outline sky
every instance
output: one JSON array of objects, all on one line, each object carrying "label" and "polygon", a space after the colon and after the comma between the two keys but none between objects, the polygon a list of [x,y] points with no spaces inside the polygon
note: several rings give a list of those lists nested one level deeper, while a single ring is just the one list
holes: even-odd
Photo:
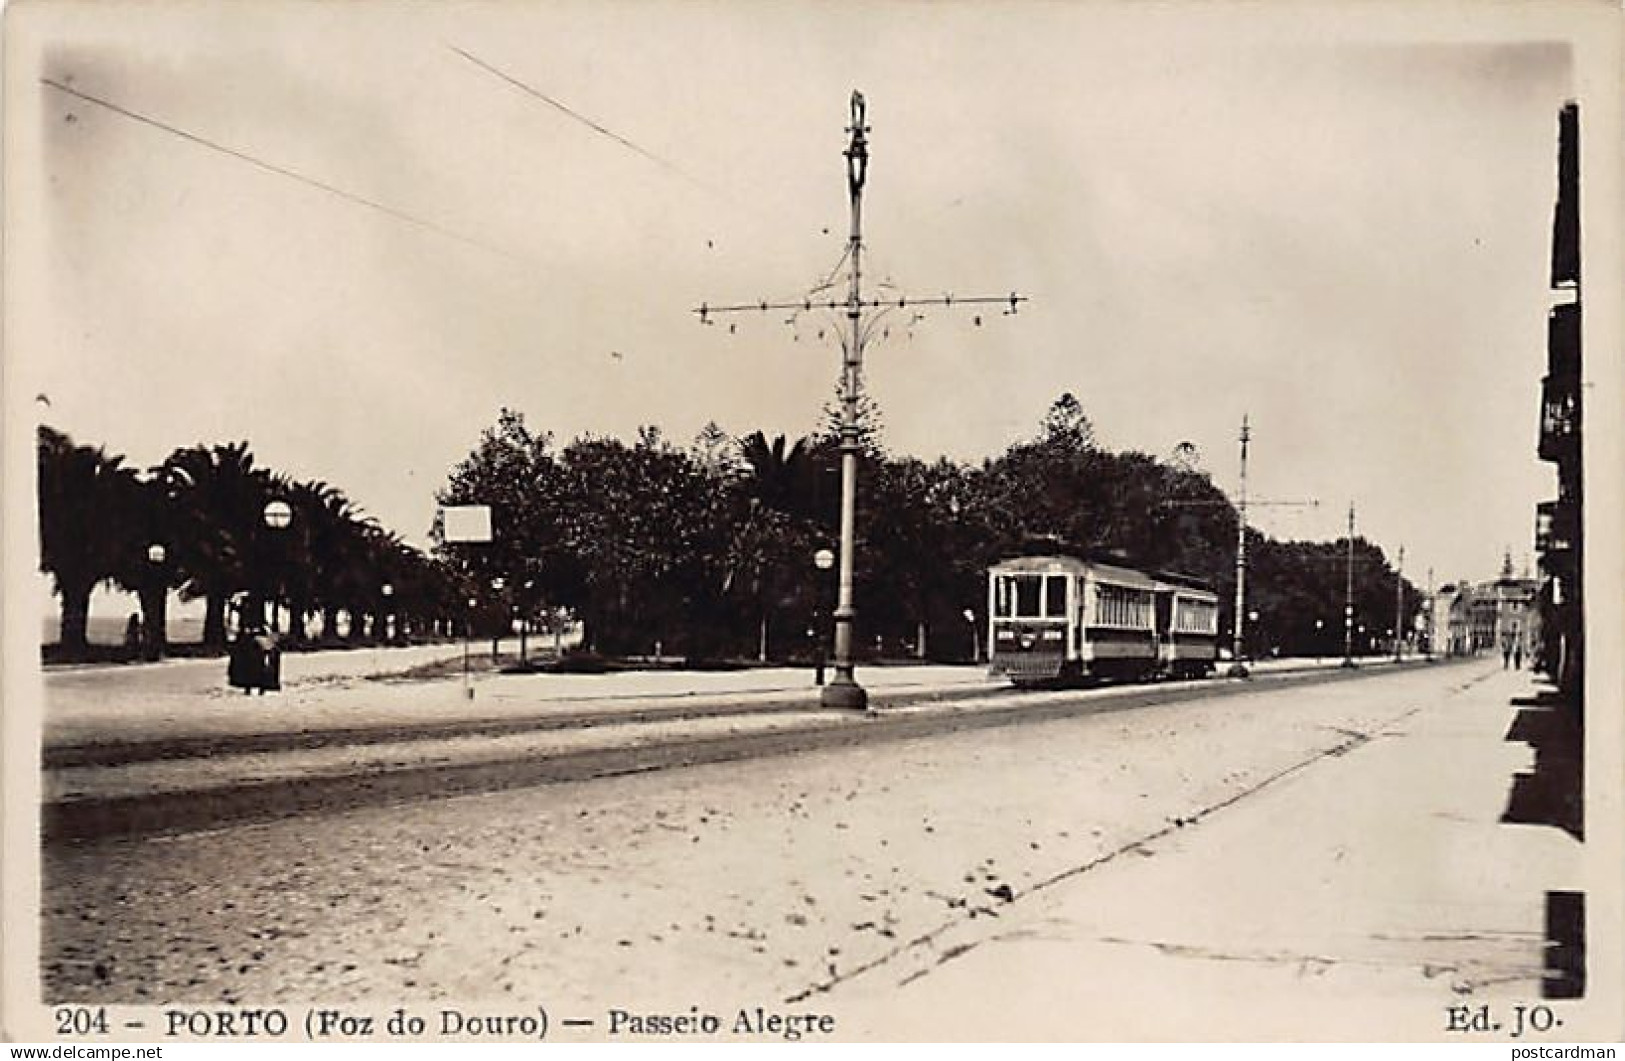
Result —
[{"label": "sky", "polygon": [[807,434],[833,393],[840,354],[830,322],[750,312],[702,326],[694,306],[804,296],[840,261],[849,224],[843,157],[850,92],[865,94],[871,159],[864,203],[865,279],[914,296],[1024,294],[1019,314],[936,308],[867,347],[865,377],[893,453],[977,462],[1028,436],[1061,392],[1076,394],[1105,445],[1165,456],[1188,440],[1221,488],[1236,490],[1240,420],[1252,425],[1247,484],[1257,525],[1281,538],[1335,539],[1356,504],[1359,533],[1405,559],[1413,583],[1494,577],[1504,553],[1531,558],[1535,503],[1556,494],[1553,468],[1536,460],[1559,107],[1588,91],[1570,43],[1586,32],[1573,5],[1272,10],[1232,5],[809,3],[205,4],[159,0],[14,7],[7,37],[8,230],[7,410],[150,466],[178,446],[248,439],[262,465],[331,483],[408,540],[425,543],[437,488],[506,405],[563,443],[584,432],[630,437],[644,423],[685,444],[710,420],[732,433]]}]

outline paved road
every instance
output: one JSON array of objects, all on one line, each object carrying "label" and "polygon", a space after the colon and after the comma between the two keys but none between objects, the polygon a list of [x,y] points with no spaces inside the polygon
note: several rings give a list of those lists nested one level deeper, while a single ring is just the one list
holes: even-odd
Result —
[{"label": "paved road", "polygon": [[[1200,699],[1023,725],[399,805],[156,838],[52,846],[43,855],[44,977],[50,998],[129,1002],[480,1001],[596,1020],[576,1035],[603,1036],[608,1011],[768,1006],[834,1009],[848,1034],[1057,1035],[1098,1039],[1199,1027],[1182,1009],[1136,1006],[1159,945],[1221,954],[1247,950],[1336,959],[1314,920],[1340,933],[1409,932],[1399,945],[1365,951],[1366,978],[1331,977],[1348,1015],[1371,988],[1414,1002],[1434,1020],[1445,1002],[1537,989],[1540,942],[1527,921],[1539,898],[1509,891],[1477,936],[1461,931],[1474,903],[1528,874],[1483,881],[1525,848],[1483,846],[1483,833],[1455,837],[1448,852],[1428,848],[1438,833],[1391,835],[1396,793],[1412,792],[1429,813],[1495,819],[1482,805],[1520,753],[1483,729],[1506,724],[1515,678],[1469,663]],[[1110,895],[1064,903],[1098,907],[1089,933],[1053,934],[1049,964],[1004,963],[990,937],[1049,925],[1050,907],[1084,883],[1110,880]],[[1203,985],[1230,996],[1231,1027],[1274,1031],[1316,978],[1282,974],[1262,997],[1217,959]],[[1050,1023],[1016,1024],[1002,985],[1021,968],[1044,968],[1047,980],[1095,987],[1117,1006],[1049,1012]],[[1365,808],[1346,829],[1321,831],[1334,807]],[[1435,744],[1468,718],[1477,743]],[[1413,909],[1398,920],[1382,916],[1396,895]],[[935,991],[958,968],[977,981]],[[1376,752],[1390,745],[1414,750],[1386,763]],[[1422,769],[1443,750],[1451,769]],[[1362,862],[1329,858],[1340,846]]]},{"label": "paved road", "polygon": [[[1245,683],[1217,680],[1056,691],[1014,690],[970,668],[922,668],[884,674],[871,699],[880,709],[869,714],[821,710],[814,690],[756,689],[765,676],[759,672],[727,676],[739,692],[598,699],[542,699],[520,678],[511,682],[504,714],[452,713],[425,719],[401,708],[400,694],[367,693],[396,706],[393,718],[293,730],[258,698],[250,702],[251,717],[267,722],[263,732],[144,735],[150,720],[132,717],[94,742],[46,747],[42,830],[48,842],[195,829],[238,822],[564,781],[990,727],[1196,698],[1245,694],[1257,685],[1338,680],[1362,676],[1334,670],[1278,671]],[[623,685],[642,680],[644,675],[621,675]],[[108,739],[132,730],[136,739]]]},{"label": "paved road", "polygon": [[[1582,845],[1556,828],[1502,824],[1512,775],[1530,765],[1529,747],[1502,739],[1529,680],[1489,664],[1449,671],[1451,684],[1435,691],[1407,677],[1383,692],[1389,705],[1369,724],[1337,725],[1345,739],[1299,760],[1245,792],[1040,886],[993,929],[955,924],[839,986],[834,996],[855,1035],[960,1037],[986,1030],[986,984],[999,982],[998,1018],[1013,1038],[1092,1037],[1123,1038],[1513,1041],[1526,1044],[1618,1037],[1623,1001],[1606,986],[1619,969],[1605,942],[1591,953],[1592,1004],[1547,999],[1547,891],[1584,891],[1589,880],[1617,888],[1618,871],[1587,875]],[[1606,923],[1607,892],[1592,890],[1591,918]],[[1468,1017],[1486,1006],[1494,1029],[1473,1031]],[[1593,871],[1611,860],[1593,849]]]}]

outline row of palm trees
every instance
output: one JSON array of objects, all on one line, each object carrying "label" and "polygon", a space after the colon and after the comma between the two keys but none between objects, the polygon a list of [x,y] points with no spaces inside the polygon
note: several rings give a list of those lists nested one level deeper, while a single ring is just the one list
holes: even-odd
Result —
[{"label": "row of palm trees", "polygon": [[[274,622],[283,602],[292,642],[309,640],[312,620],[320,617],[322,638],[377,639],[449,631],[463,594],[456,574],[362,513],[339,489],[322,481],[300,481],[257,465],[247,442],[191,446],[175,450],[160,465],[140,471],[103,447],[79,444],[62,432],[42,425],[37,436],[41,570],[51,576],[61,605],[60,646],[67,655],[87,650],[89,599],[98,586],[116,586],[138,595],[142,603],[143,639],[149,657],[164,652],[165,601],[173,589],[184,599],[205,601],[203,644],[214,649],[226,645],[229,611],[235,606],[240,624]],[[289,519],[270,518],[284,507]]]}]

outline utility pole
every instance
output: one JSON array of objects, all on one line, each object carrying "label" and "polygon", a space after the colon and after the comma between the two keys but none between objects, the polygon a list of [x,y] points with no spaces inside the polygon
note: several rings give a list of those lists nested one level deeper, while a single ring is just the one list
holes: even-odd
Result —
[{"label": "utility pole", "polygon": [[1402,622],[1403,617],[1404,581],[1403,575],[1404,553],[1404,545],[1399,547],[1396,574],[1396,615],[1394,631],[1394,657],[1396,664],[1402,660],[1403,629]]},{"label": "utility pole", "polygon": [[[1235,618],[1230,639],[1230,678],[1246,678],[1246,642],[1245,635],[1246,613],[1246,506],[1246,445],[1253,440],[1253,430],[1248,422],[1248,413],[1241,415],[1241,475],[1237,485],[1237,530],[1235,534]],[[1253,500],[1254,509],[1268,505],[1283,505],[1287,507],[1308,507],[1318,509],[1320,500],[1312,497],[1307,500]],[[1164,502],[1175,507],[1190,505],[1205,507],[1212,502]]]},{"label": "utility pole", "polygon": [[1247,503],[1246,480],[1248,447],[1250,436],[1248,415],[1244,413],[1240,434],[1240,460],[1238,504],[1238,540],[1236,558],[1234,619],[1233,628],[1232,664],[1228,673],[1234,677],[1246,677],[1248,673],[1244,660],[1245,586],[1247,562],[1246,558],[1247,536]]},{"label": "utility pole", "polygon": [[1345,607],[1345,654],[1341,667],[1352,669],[1355,665],[1352,654],[1354,617],[1353,594],[1355,508],[1352,501],[1349,508],[1348,523]]},{"label": "utility pole", "polygon": [[1430,663],[1434,657],[1434,642],[1436,631],[1437,602],[1435,597],[1434,576],[1434,569],[1430,566],[1428,570],[1427,608],[1426,629],[1426,646],[1425,657]]},{"label": "utility pole", "polygon": [[864,710],[869,706],[866,692],[856,679],[853,654],[855,611],[853,589],[856,495],[861,433],[858,416],[864,348],[879,318],[893,309],[931,305],[1008,304],[1007,315],[1028,298],[1013,293],[1001,297],[865,299],[862,288],[862,197],[868,164],[866,106],[862,93],[853,91],[850,101],[849,141],[845,150],[851,221],[846,257],[849,263],[848,294],[843,304],[831,299],[819,303],[807,297],[798,302],[760,302],[712,307],[704,303],[695,310],[702,324],[710,324],[714,315],[747,311],[804,310],[823,309],[844,311],[849,326],[841,338],[843,353],[841,381],[841,465],[842,473],[838,597],[833,617],[835,625],[833,676],[823,689],[820,702],[827,707]]}]

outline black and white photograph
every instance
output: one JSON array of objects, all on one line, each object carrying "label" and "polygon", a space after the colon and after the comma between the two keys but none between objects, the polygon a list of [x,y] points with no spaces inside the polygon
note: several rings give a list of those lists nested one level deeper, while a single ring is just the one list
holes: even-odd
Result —
[{"label": "black and white photograph", "polygon": [[645,0],[241,0],[13,0],[4,18],[3,583],[4,1038],[33,1043],[1370,1042],[1565,1047],[1625,1038],[1625,683],[1622,679],[1622,18],[1611,2],[1356,4]]}]

